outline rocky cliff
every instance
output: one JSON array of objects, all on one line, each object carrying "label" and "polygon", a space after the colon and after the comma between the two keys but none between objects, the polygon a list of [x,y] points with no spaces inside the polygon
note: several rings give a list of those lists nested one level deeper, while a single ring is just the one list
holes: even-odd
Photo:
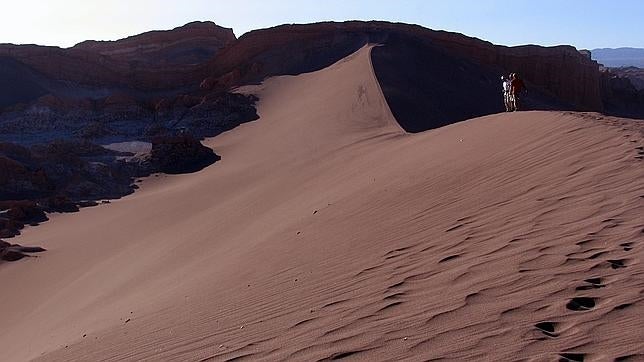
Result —
[{"label": "rocky cliff", "polygon": [[88,51],[124,61],[134,68],[153,67],[157,68],[174,66],[193,65],[201,63],[214,57],[219,50],[237,40],[232,29],[220,27],[211,22],[192,22],[180,27],[165,31],[152,31],[115,41],[85,41],[74,46],[71,50],[79,50]]},{"label": "rocky cliff", "polygon": [[[86,41],[68,49],[33,45],[16,45],[6,44],[0,45],[0,82],[3,88],[0,94],[0,105],[9,103],[5,94],[10,92],[3,87],[8,87],[18,82],[1,69],[12,66],[13,75],[19,72],[21,79],[30,79],[32,84],[22,84],[23,89],[21,100],[29,100],[31,95],[45,92],[55,94],[63,94],[76,97],[91,96],[95,97],[113,88],[141,90],[148,92],[194,86],[203,75],[196,73],[197,66],[216,55],[219,50],[235,41],[235,37],[231,29],[220,27],[211,22],[197,22],[167,31],[154,31],[116,41]],[[17,62],[19,66],[9,64],[7,59]]]},{"label": "rocky cliff", "polygon": [[[79,206],[95,205],[97,200],[117,198],[130,193],[137,187],[133,179],[157,172],[180,173],[196,171],[218,160],[213,150],[202,145],[198,139],[216,134],[257,118],[251,97],[225,92],[206,92],[198,90],[199,80],[204,76],[197,72],[199,64],[215,56],[220,49],[236,40],[232,30],[207,23],[193,23],[168,31],[155,31],[112,42],[87,41],[68,49],[30,45],[0,45],[0,237],[10,237],[17,234],[25,224],[34,224],[46,220],[45,212],[68,212],[78,210]],[[111,150],[110,145],[137,143],[151,144],[151,150],[138,154]],[[7,246],[1,253],[20,251],[18,246]]]},{"label": "rocky cliff", "polygon": [[[225,89],[232,86],[260,81],[268,76],[300,73],[321,69],[350,54],[366,43],[383,44],[373,50],[374,67],[386,97],[397,119],[406,130],[413,132],[437,127],[468,118],[502,111],[499,75],[517,71],[526,80],[530,89],[529,106],[540,109],[569,109],[599,111],[603,110],[600,88],[598,64],[571,46],[548,47],[531,46],[505,47],[455,33],[436,31],[413,25],[381,22],[346,22],[299,25],[286,25],[247,33],[204,66],[209,76],[201,84],[202,89]],[[423,99],[423,104],[419,105],[418,99]]]},{"label": "rocky cliff", "polygon": [[[403,39],[413,39],[424,45],[432,45],[449,54],[494,67],[505,72],[513,71],[521,73],[530,82],[545,89],[565,101],[584,108],[601,109],[601,100],[599,96],[599,77],[597,64],[571,46],[545,47],[535,46],[505,47],[460,34],[433,30],[414,25],[379,22],[348,22],[344,23],[324,23],[300,25],[286,25],[246,33],[234,44],[206,65],[211,75],[209,81],[227,84],[257,81],[267,76],[278,74],[293,74],[303,71],[310,71],[327,65],[345,56],[366,42],[377,43],[387,46]],[[576,91],[589,86],[590,90]]]},{"label": "rocky cliff", "polygon": [[[11,96],[8,90],[0,93],[0,106],[33,100],[47,93],[64,98],[104,98],[118,91],[140,99],[190,93],[200,83],[202,90],[226,90],[233,86],[260,81],[268,76],[300,73],[320,69],[350,54],[366,43],[383,44],[375,51],[377,74],[383,84],[387,98],[399,118],[406,118],[407,108],[416,95],[429,96],[433,95],[438,105],[448,106],[448,110],[438,107],[437,113],[444,113],[428,124],[409,127],[413,131],[430,128],[475,116],[503,110],[499,98],[499,75],[517,71],[529,83],[532,107],[603,111],[598,64],[571,46],[546,47],[532,46],[504,47],[460,34],[433,30],[414,25],[380,22],[321,23],[304,25],[287,25],[249,32],[237,40],[231,30],[208,23],[196,22],[168,31],[154,31],[111,42],[86,41],[68,49],[50,47],[1,45],[0,51],[0,83],[3,87],[16,82],[16,73],[23,80],[20,91]],[[400,99],[400,87],[412,88],[415,93],[406,101]],[[437,100],[446,94],[455,95],[460,102],[447,103]],[[418,123],[414,119],[400,123]],[[420,83],[411,78],[424,79]]]},{"label": "rocky cliff", "polygon": [[604,103],[605,109],[609,113],[624,117],[628,117],[640,119],[644,119],[644,69],[633,67],[624,67],[622,68],[602,68],[600,73],[602,98]]}]

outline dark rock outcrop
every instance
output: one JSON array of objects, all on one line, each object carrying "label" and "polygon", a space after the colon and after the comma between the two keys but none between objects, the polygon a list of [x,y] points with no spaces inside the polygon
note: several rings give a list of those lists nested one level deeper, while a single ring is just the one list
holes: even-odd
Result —
[{"label": "dark rock outcrop", "polygon": [[31,200],[21,200],[19,201],[0,201],[0,237],[7,238],[19,234],[20,230],[27,224],[34,225],[48,220],[44,211],[44,208],[35,201]]},{"label": "dark rock outcrop", "polygon": [[11,57],[5,56],[0,56],[0,111],[4,108],[19,103],[27,102],[41,96],[47,93],[44,79],[30,68]]},{"label": "dark rock outcrop", "polygon": [[602,68],[601,77],[601,90],[606,112],[617,116],[644,119],[644,87],[640,87],[644,81],[644,69],[634,68]]},{"label": "dark rock outcrop", "polygon": [[158,171],[170,174],[174,174],[194,172],[198,171],[219,160],[219,156],[215,154],[213,150],[201,144],[199,140],[188,134],[158,136],[152,139],[152,148],[149,160],[151,171]]},{"label": "dark rock outcrop", "polygon": [[125,93],[115,93],[105,98],[95,100],[62,98],[51,95],[44,96],[26,105],[4,112],[0,112],[0,142],[9,142],[18,139],[27,144],[50,142],[57,139],[80,138],[95,142],[113,143],[128,140],[144,140],[148,137],[154,136],[166,129],[185,129],[198,138],[209,137],[230,129],[237,125],[257,118],[253,97],[225,92],[197,93],[160,97],[148,100],[140,100]]},{"label": "dark rock outcrop", "polygon": [[[598,66],[587,54],[569,46],[545,47],[536,46],[504,47],[460,34],[427,29],[416,25],[382,22],[332,22],[302,25],[287,25],[249,32],[236,40],[230,29],[221,28],[212,23],[193,23],[168,31],[154,31],[111,42],[86,41],[68,49],[49,47],[0,45],[0,56],[18,63],[9,66],[18,70],[28,79],[24,91],[3,103],[32,100],[46,92],[60,99],[80,99],[86,102],[74,116],[79,122],[73,126],[78,135],[95,136],[121,135],[122,129],[106,125],[105,118],[112,120],[157,117],[171,117],[182,123],[209,105],[198,105],[206,93],[227,91],[230,87],[257,82],[274,75],[297,74],[321,69],[349,55],[368,42],[382,45],[373,52],[376,72],[394,114],[409,131],[418,131],[502,110],[499,75],[517,71],[527,83],[530,91],[528,106],[538,109],[569,109],[602,112],[603,104]],[[47,118],[52,109],[41,99],[26,108],[11,109],[18,113],[31,113],[30,121],[45,126],[52,123]],[[433,104],[430,112],[421,112],[414,104],[419,96]],[[79,123],[87,118],[93,125],[84,131]],[[148,123],[141,128],[159,128]],[[95,113],[108,114],[101,120]],[[24,124],[22,120],[14,122],[13,126]]]},{"label": "dark rock outcrop", "polygon": [[[130,192],[131,174],[122,170],[119,161],[126,154],[109,150],[97,145],[84,141],[67,140],[34,145],[28,149],[19,145],[9,144],[0,144],[0,160],[5,160],[5,163],[0,163],[2,193],[0,193],[0,200],[42,199],[58,195],[64,195],[72,199],[77,200],[119,197]],[[3,148],[21,148],[21,152],[27,151],[27,155],[21,156],[15,153],[2,151]]]},{"label": "dark rock outcrop", "polygon": [[[184,96],[176,98],[160,100],[157,104],[158,108],[148,110],[138,102],[131,102],[128,98],[114,102],[98,102],[104,103],[126,105],[119,112],[114,109],[106,111],[100,106],[81,110],[68,107],[68,101],[46,98],[50,106],[32,126],[28,121],[12,130],[16,139],[26,139],[25,135],[36,134],[41,142],[28,146],[0,141],[0,237],[10,237],[18,234],[25,224],[33,224],[46,220],[45,212],[75,212],[79,207],[94,206],[97,200],[119,198],[136,190],[135,178],[146,176],[156,172],[181,173],[198,171],[220,159],[211,149],[202,145],[199,139],[208,136],[214,136],[238,125],[258,118],[254,106],[255,98],[240,94],[221,93],[195,97]],[[115,135],[110,128],[115,128],[125,140],[149,140],[153,144],[148,154],[135,154],[107,149],[79,136],[89,132],[89,138]],[[142,119],[110,118],[133,109],[140,109]],[[43,124],[49,124],[51,135],[64,135],[66,140],[47,139]],[[76,119],[91,121],[91,115],[103,117],[77,129],[84,122],[77,123]],[[0,119],[0,128],[8,124]]]}]

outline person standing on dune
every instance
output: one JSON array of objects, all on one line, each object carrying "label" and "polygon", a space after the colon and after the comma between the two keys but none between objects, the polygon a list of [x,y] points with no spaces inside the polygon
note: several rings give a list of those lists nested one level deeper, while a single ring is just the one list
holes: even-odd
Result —
[{"label": "person standing on dune", "polygon": [[510,92],[511,84],[510,78],[502,75],[501,77],[502,83],[503,95],[504,103],[506,110],[506,112],[510,112],[512,108],[511,103],[511,96]]},{"label": "person standing on dune", "polygon": [[526,88],[524,83],[519,77],[517,73],[512,73],[511,76],[510,90],[511,94],[511,105],[512,111],[517,111],[521,108],[522,110],[521,97],[522,93],[526,91]]}]

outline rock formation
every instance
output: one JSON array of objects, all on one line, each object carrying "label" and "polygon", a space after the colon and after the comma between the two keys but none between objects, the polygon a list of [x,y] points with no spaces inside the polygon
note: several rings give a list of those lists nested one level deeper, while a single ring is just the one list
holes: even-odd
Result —
[{"label": "rock formation", "polygon": [[632,67],[626,68],[602,68],[601,75],[601,91],[606,111],[619,116],[644,119],[644,69]]},{"label": "rock formation", "polygon": [[[246,33],[204,66],[210,75],[201,82],[202,89],[226,89],[232,86],[260,81],[268,76],[300,73],[321,69],[350,54],[366,43],[382,44],[373,53],[375,70],[392,111],[406,130],[413,132],[433,128],[476,116],[502,111],[499,75],[517,71],[527,81],[531,95],[530,106],[539,109],[570,109],[599,111],[603,109],[597,63],[570,46],[547,47],[533,46],[509,47],[499,46],[460,34],[427,29],[419,26],[381,22],[346,22],[342,23],[322,23],[303,25],[286,25]],[[431,113],[419,113],[418,105],[413,103],[419,96],[434,105]]]},{"label": "rock formation", "polygon": [[70,49],[89,51],[127,62],[134,68],[147,68],[151,67],[158,68],[199,64],[211,58],[222,48],[235,41],[236,37],[231,29],[219,27],[211,22],[192,22],[172,30],[164,31],[152,31],[115,41],[96,41],[92,40],[81,42]]},{"label": "rock formation", "polygon": [[152,148],[149,161],[152,170],[172,174],[194,172],[198,171],[220,159],[220,157],[213,152],[213,150],[203,145],[199,141],[189,134],[178,134],[176,135],[166,135],[153,138],[152,143]]},{"label": "rock formation", "polygon": [[197,66],[216,55],[219,50],[235,41],[235,37],[231,29],[222,28],[211,22],[194,22],[181,27],[166,31],[154,31],[115,41],[87,41],[66,49],[45,46],[0,44],[0,84],[4,87],[11,87],[11,92],[7,89],[0,92],[0,108],[18,102],[29,101],[47,93],[70,98],[99,98],[119,89],[147,91],[160,90],[171,90],[188,87],[196,87],[203,75],[197,72]]}]

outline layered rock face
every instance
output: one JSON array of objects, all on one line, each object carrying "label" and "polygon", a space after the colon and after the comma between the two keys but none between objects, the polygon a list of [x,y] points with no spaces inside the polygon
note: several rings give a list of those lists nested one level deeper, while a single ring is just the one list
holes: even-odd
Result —
[{"label": "layered rock face", "polygon": [[[0,45],[0,84],[14,84],[18,82],[27,89],[21,92],[33,97],[23,96],[20,101],[30,100],[46,92],[58,95],[70,95],[78,98],[88,96],[96,97],[105,95],[105,89],[116,88],[150,91],[172,89],[197,84],[203,74],[197,73],[197,65],[215,56],[219,50],[236,40],[231,29],[220,27],[211,22],[195,22],[172,30],[151,32],[115,41],[86,41],[68,49],[33,45]],[[6,58],[19,63],[21,77],[12,77],[2,68],[17,67],[7,63]],[[0,98],[0,106],[9,102]],[[33,84],[23,83],[24,79],[30,79]]]},{"label": "layered rock face", "polygon": [[73,99],[47,95],[39,98],[26,105],[17,106],[0,113],[0,142],[18,142],[24,144],[46,143],[59,139],[75,138],[102,144],[135,140],[150,141],[152,137],[165,133],[169,130],[187,130],[198,138],[213,136],[230,129],[240,124],[257,118],[253,97],[224,92],[199,95],[194,94],[160,97],[140,100],[124,93],[115,93],[103,99]]},{"label": "layered rock face", "polygon": [[11,237],[18,234],[25,224],[29,224],[33,225],[48,220],[47,216],[43,210],[43,206],[32,200],[23,200],[19,201],[0,201],[0,237],[5,238]]},{"label": "layered rock face", "polygon": [[42,252],[46,250],[39,247],[27,247],[15,244],[11,244],[0,240],[0,264],[4,261],[16,261],[30,256],[29,254]]},{"label": "layered rock face", "polygon": [[25,66],[33,76],[38,85],[50,92],[63,91],[65,87],[62,82],[70,82],[75,85],[104,86],[126,86],[130,81],[126,77],[129,68],[127,63],[104,56],[94,52],[46,46],[30,45],[16,45],[6,44],[0,46],[0,57],[11,58]]},{"label": "layered rock face", "polygon": [[[175,173],[194,172],[220,159],[212,150],[202,145],[199,139],[226,131],[240,124],[258,118],[254,106],[255,98],[243,95],[224,92],[183,94],[152,97],[140,99],[128,92],[115,92],[103,98],[69,98],[48,94],[28,103],[15,104],[0,113],[0,237],[15,236],[25,224],[32,224],[46,220],[44,212],[77,212],[78,207],[95,205],[96,201],[121,197],[134,191],[136,187],[133,179],[158,172]],[[151,152],[140,154],[113,151],[105,148],[114,143],[130,143],[144,141],[153,143]]]},{"label": "layered rock face", "polygon": [[179,134],[177,135],[167,135],[155,137],[152,141],[152,146],[151,153],[149,158],[152,169],[170,174],[174,174],[198,171],[220,159],[210,148],[204,146],[196,139],[192,136],[187,134]]},{"label": "layered rock face", "polygon": [[20,103],[27,102],[46,94],[48,91],[43,84],[42,76],[40,76],[30,68],[11,57],[5,56],[0,56],[0,111],[5,107]]},{"label": "layered rock face", "polygon": [[70,49],[89,51],[127,62],[134,68],[153,67],[166,67],[198,64],[210,59],[222,48],[237,40],[232,29],[219,27],[211,22],[193,22],[169,31],[152,31],[115,41],[84,41]]},{"label": "layered rock face", "polygon": [[[367,42],[382,44],[386,47],[402,39],[412,39],[422,45],[438,47],[446,54],[459,57],[485,65],[492,66],[503,72],[518,72],[532,84],[542,87],[565,102],[581,107],[600,109],[598,64],[571,46],[548,47],[532,46],[510,47],[500,46],[461,34],[432,30],[413,25],[381,22],[347,22],[343,23],[325,23],[301,25],[285,25],[268,29],[253,31],[244,35],[232,46],[222,51],[220,55],[207,64],[211,85],[256,82],[268,76],[279,74],[294,74],[318,69],[339,60]],[[588,87],[592,90],[576,92],[575,90]]]},{"label": "layered rock face", "polygon": [[[157,93],[156,99],[190,93],[200,82],[202,91],[224,91],[234,86],[261,81],[269,76],[300,73],[321,69],[350,54],[366,43],[383,44],[374,53],[374,66],[393,111],[410,132],[428,129],[475,116],[502,111],[499,75],[517,71],[527,82],[530,90],[529,106],[539,109],[561,108],[599,111],[603,110],[598,64],[569,45],[546,48],[537,46],[503,47],[459,34],[427,29],[419,26],[381,22],[346,22],[299,25],[287,25],[251,32],[236,40],[231,30],[219,27],[212,23],[193,23],[168,31],[154,31],[112,42],[86,41],[70,49],[30,46],[0,46],[0,55],[20,62],[25,79],[32,79],[21,94],[20,100],[33,100],[47,92],[61,98],[84,99],[99,99],[122,92],[123,107],[131,107],[128,97],[151,100]],[[424,124],[418,119],[409,119],[409,108],[417,95],[430,98],[435,104],[429,121]],[[404,101],[402,88],[415,92]],[[88,132],[111,132],[93,126]],[[440,99],[447,98],[456,101],[446,103]]]},{"label": "layered rock face", "polygon": [[499,64],[505,69],[517,72],[534,85],[576,110],[589,111],[603,111],[603,106],[599,86],[599,65],[571,46],[543,47],[531,45],[516,47],[496,47],[486,49],[488,55],[495,54],[494,63]]}]

